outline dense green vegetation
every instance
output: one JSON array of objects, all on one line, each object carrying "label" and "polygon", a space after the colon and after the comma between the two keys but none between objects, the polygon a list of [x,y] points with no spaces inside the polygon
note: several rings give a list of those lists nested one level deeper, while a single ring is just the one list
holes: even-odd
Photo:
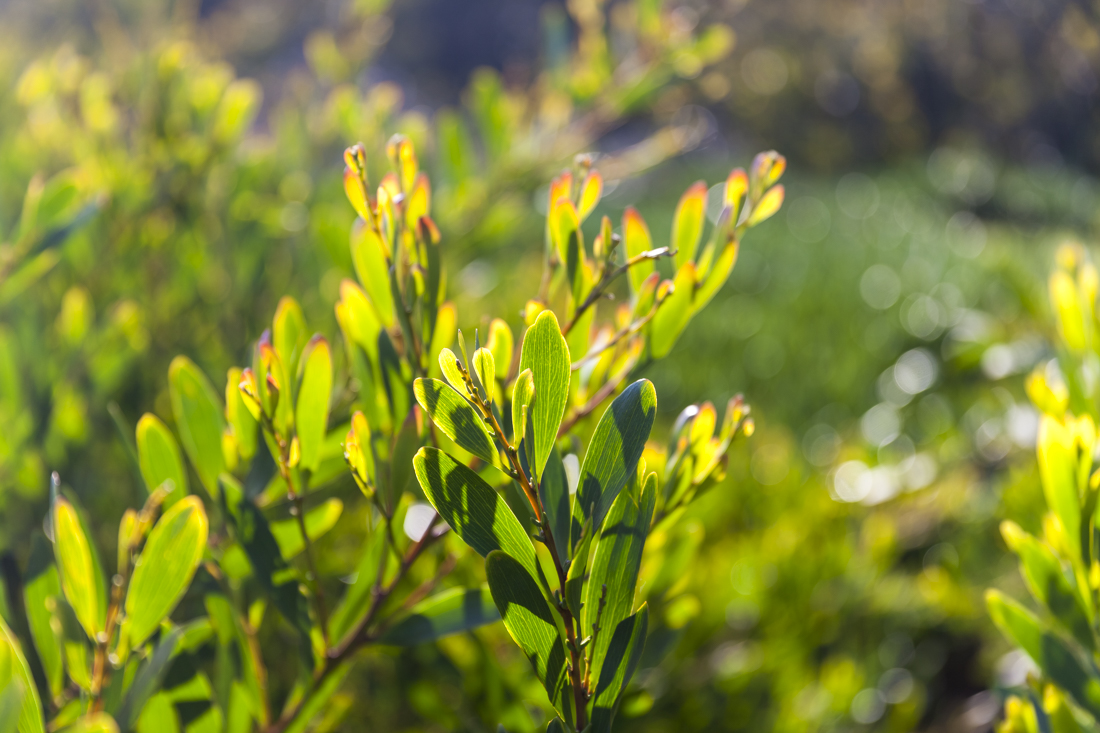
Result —
[{"label": "dense green vegetation", "polygon": [[[15,4],[0,67],[11,82],[0,95],[0,543],[3,577],[0,679],[19,678],[0,698],[0,729],[39,730],[19,714],[35,699],[55,729],[113,730],[106,718],[78,720],[88,710],[107,711],[123,730],[541,730],[557,715],[566,729],[618,706],[617,730],[902,730],[989,726],[1010,696],[1006,730],[1073,730],[1065,711],[1092,710],[1089,687],[1032,647],[996,600],[993,616],[1041,667],[1037,671],[995,630],[982,598],[989,586],[1016,600],[1036,591],[1042,629],[1080,656],[1094,641],[1072,609],[1044,591],[1027,556],[1022,576],[1005,546],[1075,570],[1069,590],[1093,628],[1088,553],[1067,551],[1046,509],[1059,513],[1034,458],[1041,421],[1069,419],[1024,387],[1024,376],[1057,355],[1077,415],[1094,415],[1086,350],[1066,346],[1066,310],[1046,292],[1057,244],[1092,236],[1100,188],[1064,167],[1015,167],[962,136],[931,150],[895,134],[892,164],[830,174],[859,126],[786,127],[768,136],[810,81],[761,93],[767,62],[743,31],[778,10],[695,14],[659,3],[569,3],[570,16],[544,15],[548,51],[525,85],[483,68],[472,75],[457,107],[410,106],[396,84],[365,82],[396,9],[366,1],[307,37],[304,67],[274,84],[233,70],[250,64],[226,34],[212,44],[209,18],[123,4],[94,27],[35,26]],[[570,596],[571,561],[601,525],[579,499],[560,517],[534,486],[565,488],[596,454],[617,455],[615,441],[646,446],[614,471],[624,504],[595,502],[602,517],[654,500],[644,554],[609,589],[617,619],[644,630],[644,652],[622,657],[622,696],[576,701],[596,688],[613,633],[600,634],[599,540],[580,595]],[[740,241],[728,284],[719,271],[738,167],[751,159],[698,104],[724,99],[761,139],[787,141],[800,158],[784,173],[771,157],[750,168],[749,213],[783,172],[784,205]],[[523,413],[527,338],[563,332],[569,389],[559,390],[568,430],[551,450],[552,418],[537,417],[525,444],[513,432]],[[543,635],[508,621],[523,586],[544,597]],[[458,485],[463,507],[494,503],[488,542],[452,510]],[[633,264],[585,311],[579,306],[626,257],[669,247]],[[649,441],[600,418],[638,408]],[[1068,249],[1057,266],[1077,278],[1087,257]],[[679,495],[687,459],[708,467]],[[879,110],[885,130],[913,126]],[[706,293],[696,307],[675,295]],[[740,396],[753,406],[749,433]]]}]

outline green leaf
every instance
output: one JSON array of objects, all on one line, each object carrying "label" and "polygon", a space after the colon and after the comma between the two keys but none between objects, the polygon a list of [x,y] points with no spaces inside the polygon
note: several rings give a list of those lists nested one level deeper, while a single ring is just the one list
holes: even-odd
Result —
[{"label": "green leaf", "polygon": [[55,554],[65,596],[76,617],[90,639],[95,640],[104,629],[106,609],[106,594],[101,579],[102,575],[82,523],[75,509],[69,501],[59,497],[54,501],[53,512]]},{"label": "green leaf", "polygon": [[169,696],[162,692],[154,695],[149,699],[137,721],[136,727],[137,733],[177,733],[181,730],[179,717]]},{"label": "green leaf", "polygon": [[568,733],[565,725],[560,718],[556,717],[547,725],[546,733]]},{"label": "green leaf", "polygon": [[[612,633],[631,612],[642,554],[656,502],[657,484],[657,473],[649,473],[639,494],[634,491],[620,492],[599,532],[588,583],[585,604],[582,610],[582,628],[585,635],[597,635],[593,643],[591,676],[600,680],[602,668],[613,638]],[[601,595],[605,593],[603,611],[599,611]],[[598,618],[600,630],[597,634],[594,630]]]},{"label": "green leaf", "polygon": [[[531,369],[526,369],[520,373],[514,383],[511,407],[512,416],[513,446],[517,448],[529,433],[529,419],[534,398],[534,383]],[[533,456],[530,443],[533,439],[526,446],[526,451],[530,460]]]},{"label": "green leaf", "polygon": [[321,459],[321,449],[326,436],[333,381],[332,359],[330,347],[326,339],[318,335],[311,340],[307,348],[302,379],[296,405],[295,425],[301,453],[300,462],[301,467],[312,472],[316,471]]},{"label": "green leaf", "polygon": [[706,182],[697,181],[682,196],[675,211],[672,230],[672,247],[676,252],[674,261],[677,271],[686,264],[694,261],[697,247],[703,231],[707,193]]},{"label": "green leaf", "polygon": [[414,393],[418,402],[441,431],[463,449],[491,464],[498,465],[500,460],[492,436],[481,418],[470,404],[455,390],[441,380],[431,379],[417,379],[414,383]]},{"label": "green leaf", "polygon": [[554,443],[568,402],[571,371],[571,363],[566,339],[562,336],[558,322],[552,311],[547,310],[540,314],[533,325],[526,332],[522,345],[519,370],[531,369],[535,398],[528,415],[533,425],[534,441],[533,451],[534,463],[531,467],[536,477],[541,475]]},{"label": "green leaf", "polygon": [[783,185],[776,185],[767,191],[753,209],[747,220],[746,224],[750,227],[758,225],[776,213],[783,203],[785,191]]},{"label": "green leaf", "polygon": [[430,642],[497,621],[500,616],[487,587],[481,588],[454,588],[443,591],[421,602],[412,608],[409,614],[398,621],[380,636],[379,643],[405,647]]},{"label": "green leaf", "polygon": [[559,696],[566,674],[566,651],[553,613],[532,574],[514,558],[504,552],[492,551],[486,558],[485,570],[492,596],[506,628],[513,639],[521,648],[532,664],[538,677],[543,683],[552,704],[561,712],[562,706]]},{"label": "green leaf", "polygon": [[60,580],[48,542],[41,534],[36,534],[33,541],[24,584],[24,601],[29,630],[46,678],[50,694],[55,697],[60,694],[64,686],[64,672],[59,620],[55,611],[57,604],[63,601]]},{"label": "green leaf", "polygon": [[65,729],[65,733],[119,733],[119,728],[113,717],[106,713],[102,712],[96,712],[81,718],[72,726]]},{"label": "green leaf", "polygon": [[206,377],[193,362],[182,356],[177,356],[172,362],[169,369],[169,384],[171,401],[181,441],[203,484],[212,497],[217,497],[219,475],[225,468],[222,447],[222,434],[225,428],[225,419],[218,397]]},{"label": "green leaf", "polygon": [[486,402],[491,404],[494,399],[494,394],[496,382],[496,369],[494,355],[489,349],[483,347],[475,351],[473,358],[473,367],[486,393]]},{"label": "green leaf", "polygon": [[208,534],[208,520],[201,500],[193,495],[181,500],[168,509],[152,529],[134,571],[127,594],[125,608],[129,642],[133,648],[140,647],[175,607],[186,590],[203,556]]},{"label": "green leaf", "polygon": [[592,733],[608,733],[619,702],[637,667],[644,647],[648,626],[648,605],[643,603],[638,612],[620,622],[614,629],[597,685],[593,693],[593,707],[591,717]]},{"label": "green leaf", "polygon": [[[628,260],[652,249],[652,238],[645,222],[637,211],[629,205],[624,211],[622,225],[624,250]],[[629,267],[629,279],[632,294],[639,293],[643,283],[655,270],[655,265],[652,259],[644,259]]]},{"label": "green leaf", "polygon": [[124,731],[134,727],[147,701],[159,689],[171,662],[176,655],[178,642],[184,633],[183,627],[177,627],[161,638],[153,653],[139,668],[130,687],[125,694],[121,705],[115,716]]},{"label": "green leaf", "polygon": [[[342,513],[343,503],[339,498],[330,498],[320,505],[306,512],[304,520],[307,534],[312,542],[322,536],[335,525]],[[300,554],[306,547],[296,518],[270,523],[270,529],[279,547],[281,556],[288,561]]]},{"label": "green leaf", "polygon": [[538,492],[547,520],[546,529],[553,535],[559,554],[559,560],[564,565],[569,564],[570,546],[569,542],[571,498],[568,485],[568,480],[559,450],[556,445],[552,450],[538,486]]},{"label": "green leaf", "polygon": [[284,397],[289,399],[290,394],[289,390],[298,372],[298,366],[305,349],[308,337],[307,325],[301,307],[295,299],[289,296],[283,296],[278,303],[273,320],[272,344],[284,369],[286,379],[283,383],[285,392]]},{"label": "green leaf", "polygon": [[502,319],[496,318],[490,323],[489,336],[486,342],[486,346],[492,353],[496,367],[503,370],[499,375],[506,382],[511,369],[514,349],[514,338],[512,332],[507,323]]},{"label": "green leaf", "polygon": [[1096,718],[1100,718],[1100,676],[1092,662],[1082,662],[1063,640],[1045,628],[1035,616],[1017,603],[994,589],[986,592],[987,607],[995,623],[1005,635],[1023,649],[1041,669],[1044,675],[1057,685],[1071,694],[1078,704]]},{"label": "green leaf", "polygon": [[1095,645],[1087,606],[1065,576],[1061,563],[1051,550],[1011,521],[1001,525],[1002,534],[1009,546],[1020,559],[1022,573],[1033,596],[1086,648],[1094,649]]},{"label": "green leaf", "polygon": [[458,358],[449,348],[445,348],[440,351],[438,360],[441,371],[449,385],[467,399],[472,398],[459,365],[460,363]]},{"label": "green leaf", "polygon": [[674,290],[660,305],[650,324],[650,349],[652,356],[656,359],[662,358],[670,352],[691,317],[693,292],[696,282],[696,272],[694,263],[688,261],[678,271],[674,280]]},{"label": "green leaf", "polygon": [[394,299],[390,288],[389,269],[384,243],[378,233],[365,223],[357,221],[353,228],[351,236],[351,247],[353,263],[358,279],[369,298],[379,319],[385,328],[393,328],[396,322]]},{"label": "green leaf", "polygon": [[[656,392],[651,382],[643,379],[630,385],[610,404],[601,417],[591,440],[580,470],[580,480],[573,508],[573,532],[579,531],[586,519],[591,518],[597,530],[603,526],[604,517],[622,489],[634,476],[656,415]],[[573,535],[570,544],[575,544],[579,536]]]},{"label": "green leaf", "polygon": [[494,550],[501,550],[514,558],[533,576],[537,573],[534,547],[518,520],[506,503],[490,486],[473,471],[440,450],[430,447],[423,447],[413,460],[416,476],[427,498],[442,518],[470,547],[484,557]]},{"label": "green leaf", "polygon": [[17,733],[22,710],[25,687],[19,678],[13,678],[7,682],[6,686],[0,687],[0,733]]},{"label": "green leaf", "polygon": [[19,733],[44,733],[43,711],[28,663],[16,638],[2,618],[0,618],[0,689],[6,689],[15,681],[21,688],[21,701],[18,726]]},{"label": "green leaf", "polygon": [[1042,486],[1048,507],[1056,514],[1061,521],[1074,554],[1074,563],[1081,564],[1081,548],[1079,542],[1081,534],[1081,490],[1089,471],[1080,471],[1077,441],[1072,428],[1047,415],[1043,415],[1040,422],[1037,451]]},{"label": "green leaf", "polygon": [[382,486],[383,503],[386,508],[387,515],[391,517],[403,492],[410,488],[413,476],[412,465],[413,457],[422,444],[422,416],[415,404],[409,411],[393,439],[390,464],[391,470],[389,483]]},{"label": "green leaf", "polygon": [[565,598],[568,607],[577,619],[581,618],[584,582],[587,576],[588,565],[593,538],[595,534],[591,520],[588,520],[581,532],[581,537],[567,571]]},{"label": "green leaf", "polygon": [[250,460],[256,453],[257,444],[258,422],[244,403],[241,392],[239,387],[243,371],[235,366],[227,371],[226,400],[226,418],[233,431],[238,451],[243,458]]},{"label": "green leaf", "polygon": [[136,430],[136,443],[141,473],[150,494],[167,481],[171,481],[174,489],[164,498],[164,506],[170,506],[189,493],[186,473],[177,443],[167,426],[153,414],[145,413],[139,421]]}]

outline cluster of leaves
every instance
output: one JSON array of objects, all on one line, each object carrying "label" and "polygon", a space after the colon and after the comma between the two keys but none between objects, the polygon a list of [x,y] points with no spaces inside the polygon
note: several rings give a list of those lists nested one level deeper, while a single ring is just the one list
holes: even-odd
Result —
[{"label": "cluster of leaves", "polygon": [[[668,453],[646,447],[656,414],[656,392],[646,379],[627,384],[639,361],[667,354],[690,317],[730,273],[743,232],[777,211],[784,160],[774,152],[757,156],[750,176],[737,169],[726,183],[722,214],[698,260],[693,256],[703,235],[702,184],[688,191],[677,208],[671,248],[650,249],[645,224],[633,209],[624,214],[629,235],[618,236],[605,216],[589,252],[580,226],[600,198],[601,177],[585,158],[552,184],[543,296],[525,305],[526,330],[517,351],[510,326],[501,318],[491,322],[489,339],[468,357],[454,306],[446,301],[440,234],[430,216],[431,188],[408,138],[397,136],[386,146],[393,168],[370,194],[363,146],[346,150],[345,190],[357,214],[350,243],[359,281],[345,280],[336,309],[349,369],[338,384],[329,341],[309,332],[300,305],[286,297],[254,349],[252,365],[228,372],[224,404],[198,366],[178,356],[169,369],[169,393],[180,440],[152,413],[139,420],[132,452],[149,497],[140,513],[128,509],[119,527],[118,570],[109,584],[81,511],[61,491],[56,473],[49,520],[54,560],[44,544],[18,593],[29,646],[5,627],[4,730],[41,731],[49,709],[52,729],[93,730],[303,730],[318,717],[364,646],[426,643],[500,618],[530,661],[557,716],[550,729],[607,730],[646,643],[647,598],[669,593],[686,568],[685,552],[642,555],[647,536],[676,524],[692,499],[724,478],[727,451],[736,435],[753,431],[746,404],[732,399],[720,428],[713,405],[687,408],[674,426]],[[321,501],[324,487],[345,474],[345,461],[366,500],[367,531],[354,582],[331,607],[332,579],[322,575],[314,542],[337,522],[345,506],[336,496]],[[409,571],[449,529],[486,560],[487,589],[452,579],[456,557],[437,558],[429,577],[415,584]],[[258,632],[271,607],[297,638],[298,665],[280,656],[278,670],[298,669],[283,696],[274,699]],[[168,620],[203,564],[202,612],[180,625]],[[632,297],[614,310],[611,325],[595,320],[603,295],[627,274]],[[680,261],[674,281],[634,270],[666,255]],[[185,453],[211,505],[190,491]],[[571,335],[584,357],[571,359]],[[183,677],[181,684],[165,685],[168,674]],[[561,329],[554,307],[570,317]],[[431,505],[414,503],[418,487]],[[653,582],[638,592],[640,574]]]},{"label": "cluster of leaves", "polygon": [[[257,82],[237,77],[226,61],[203,53],[188,37],[201,34],[164,8],[150,6],[138,29],[128,27],[129,15],[96,27],[133,35],[130,43],[115,43],[110,35],[88,39],[91,55],[78,55],[70,44],[46,53],[16,37],[9,46],[35,55],[5,57],[2,62],[19,83],[0,102],[0,216],[5,233],[15,228],[27,183],[37,172],[60,173],[46,189],[65,188],[73,211],[97,201],[97,214],[79,231],[36,261],[37,287],[25,290],[6,322],[20,349],[6,349],[19,394],[10,457],[0,456],[1,496],[17,491],[31,500],[12,502],[4,514],[3,544],[17,547],[45,500],[49,464],[81,479],[80,491],[129,478],[109,414],[135,413],[155,402],[163,415],[168,397],[156,378],[182,350],[207,367],[233,364],[284,292],[295,292],[307,313],[328,325],[337,283],[354,268],[345,241],[350,218],[331,172],[347,138],[382,139],[383,130],[400,129],[430,154],[438,183],[436,207],[438,227],[463,247],[489,247],[536,230],[540,223],[530,196],[556,168],[633,114],[644,114],[684,56],[709,64],[729,47],[690,30],[667,34],[664,3],[647,4],[635,20],[615,28],[627,45],[583,92],[559,73],[531,92],[508,89],[495,71],[479,71],[472,80],[462,108],[441,110],[433,119],[403,108],[401,90],[388,82],[362,89],[346,80],[370,61],[351,37],[310,36],[306,54],[310,64],[269,107],[272,112],[254,129],[263,96]],[[686,126],[658,124],[646,138],[606,164],[620,178],[671,156],[698,139]],[[93,513],[121,512],[121,496],[98,491]],[[577,46],[565,40],[559,60],[581,70]],[[354,22],[387,22],[372,11]],[[332,64],[348,66],[349,73],[333,74]],[[14,19],[4,36],[20,34]],[[39,184],[27,196],[31,210]]]},{"label": "cluster of leaves", "polygon": [[1026,381],[1031,400],[1041,412],[1037,448],[1039,472],[1047,512],[1043,518],[1041,536],[1036,537],[1009,520],[1000,529],[1007,546],[1018,556],[1022,576],[1041,613],[1037,614],[998,590],[987,591],[986,601],[995,624],[1037,664],[1039,676],[1031,677],[1023,692],[1008,699],[1000,731],[1007,733],[1044,730],[1073,732],[1095,728],[1100,718],[1100,674],[1097,670],[1097,605],[1100,600],[1100,558],[1097,553],[1097,500],[1100,495],[1100,475],[1094,472],[1097,438],[1098,396],[1094,372],[1097,352],[1097,293],[1100,275],[1079,246],[1065,245],[1058,251],[1057,266],[1049,281],[1050,302],[1057,321],[1059,340],[1057,358],[1041,365]]}]

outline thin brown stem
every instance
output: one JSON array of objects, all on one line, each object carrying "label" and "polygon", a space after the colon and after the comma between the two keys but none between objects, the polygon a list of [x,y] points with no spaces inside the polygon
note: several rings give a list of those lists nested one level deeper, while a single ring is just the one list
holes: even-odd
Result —
[{"label": "thin brown stem", "polygon": [[628,259],[623,265],[605,272],[602,278],[593,288],[577,309],[570,320],[562,330],[562,335],[567,336],[588,309],[600,299],[612,282],[635,265],[645,260],[654,260],[675,254],[675,252],[670,252],[667,247],[642,252]]}]

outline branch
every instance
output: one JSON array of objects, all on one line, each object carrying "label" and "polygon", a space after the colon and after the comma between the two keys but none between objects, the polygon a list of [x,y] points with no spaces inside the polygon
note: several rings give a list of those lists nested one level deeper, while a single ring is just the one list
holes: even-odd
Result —
[{"label": "branch", "polygon": [[675,255],[675,251],[670,252],[668,246],[642,252],[630,258],[622,265],[610,271],[606,271],[600,280],[577,309],[572,318],[562,330],[563,336],[567,336],[583,315],[585,311],[600,299],[610,284],[631,267],[645,260],[656,260],[662,257]]}]

